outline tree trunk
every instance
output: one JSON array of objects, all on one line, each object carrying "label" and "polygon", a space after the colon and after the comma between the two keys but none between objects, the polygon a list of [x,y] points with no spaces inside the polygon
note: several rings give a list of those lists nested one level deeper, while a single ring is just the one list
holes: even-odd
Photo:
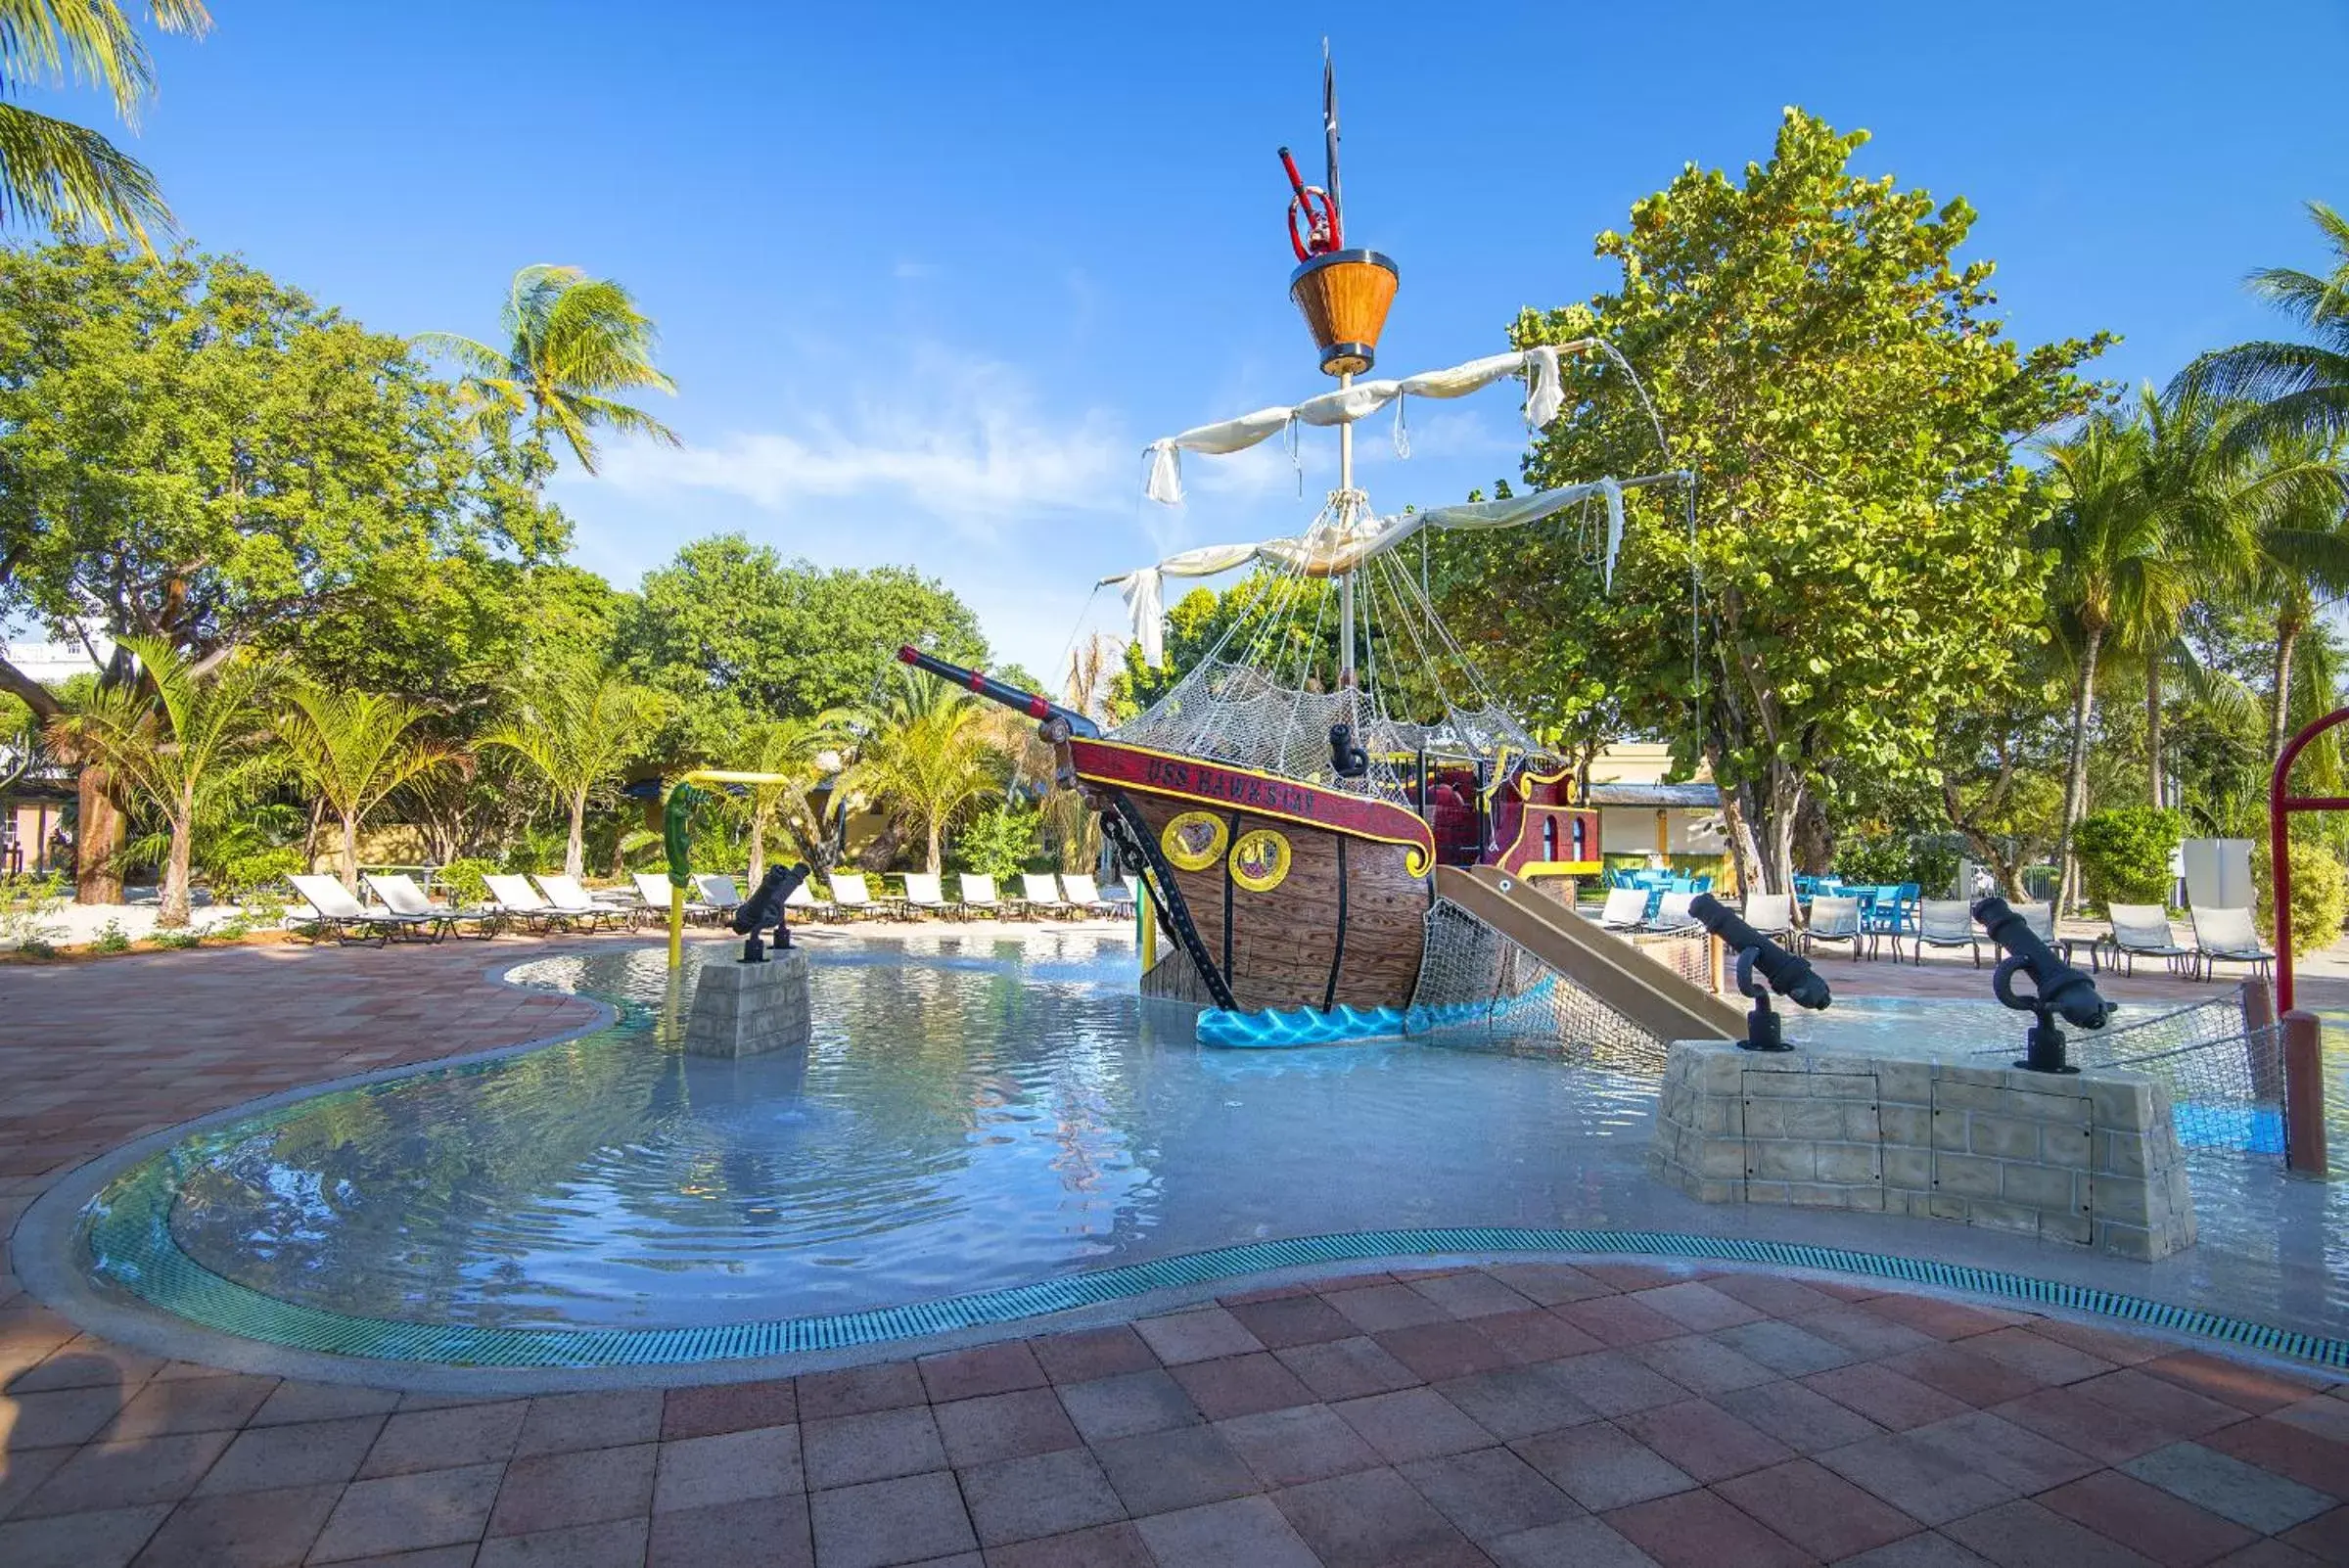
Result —
[{"label": "tree trunk", "polygon": [[357,897],[359,890],[357,867],[357,819],[355,815],[342,816],[340,866],[341,879],[346,891]]},{"label": "tree trunk", "polygon": [[584,862],[583,848],[583,826],[588,793],[582,789],[574,796],[569,807],[569,829],[563,874],[575,878],[582,875]]},{"label": "tree trunk", "polygon": [[2270,763],[2280,757],[2289,734],[2290,689],[2296,646],[2303,630],[2303,623],[2298,614],[2287,614],[2279,618],[2277,646],[2274,664],[2274,681],[2270,704]]},{"label": "tree trunk", "polygon": [[2146,676],[2146,736],[2150,806],[2157,809],[2165,807],[2162,757],[2162,739],[2163,694],[2161,661],[2148,654]]},{"label": "tree trunk", "polygon": [[2063,811],[2056,853],[2059,874],[2054,911],[2059,916],[2071,909],[2076,898],[2077,873],[2072,853],[2073,830],[2085,812],[2088,730],[2094,715],[2095,681],[2103,632],[2101,626],[2090,628],[2083,654],[2079,687],[2074,707],[2071,741],[2067,765]]},{"label": "tree trunk", "polygon": [[928,843],[926,871],[934,875],[942,871],[943,822],[939,817],[932,817],[928,824]]},{"label": "tree trunk", "polygon": [[764,867],[763,841],[767,824],[768,810],[763,805],[754,807],[750,824],[747,871],[747,885],[755,890],[762,878]]},{"label": "tree trunk", "polygon": [[107,768],[85,763],[78,770],[76,819],[74,839],[76,900],[84,905],[118,904],[124,898],[117,857],[126,837],[126,822],[107,792],[112,778]]},{"label": "tree trunk", "polygon": [[187,928],[191,919],[190,874],[192,854],[193,819],[193,802],[183,799],[181,809],[171,820],[167,863],[161,895],[161,907],[157,922],[158,928]]}]

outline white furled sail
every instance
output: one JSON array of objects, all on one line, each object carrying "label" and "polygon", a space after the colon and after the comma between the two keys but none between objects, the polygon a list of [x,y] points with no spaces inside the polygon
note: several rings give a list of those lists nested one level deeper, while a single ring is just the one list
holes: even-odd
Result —
[{"label": "white furled sail", "polygon": [[1221,456],[1253,447],[1297,423],[1319,427],[1351,424],[1407,396],[1454,399],[1512,376],[1524,376],[1529,389],[1523,412],[1529,429],[1545,428],[1561,411],[1564,395],[1559,367],[1559,354],[1598,347],[1596,340],[1581,340],[1561,346],[1546,345],[1477,359],[1461,365],[1404,378],[1359,382],[1313,397],[1292,407],[1264,409],[1190,430],[1149,443],[1150,468],[1144,491],[1152,500],[1171,505],[1181,502],[1180,453],[1186,450]]}]

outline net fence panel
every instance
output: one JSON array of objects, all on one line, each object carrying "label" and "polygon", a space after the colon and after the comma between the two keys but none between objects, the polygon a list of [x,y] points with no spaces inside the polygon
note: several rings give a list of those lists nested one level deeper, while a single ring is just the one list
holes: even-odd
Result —
[{"label": "net fence panel", "polygon": [[1549,1056],[1650,1076],[1661,1075],[1670,1044],[1636,1025],[1567,976],[1449,900],[1438,899],[1426,916],[1426,945],[1405,1033],[1430,1044]]},{"label": "net fence panel", "polygon": [[[2065,1030],[2068,1060],[2084,1069],[2116,1069],[2143,1074],[2169,1088],[2179,1139],[2183,1145],[2280,1156],[2284,1152],[2281,1040],[2276,1027],[2248,1028],[2243,987],[2233,992],[2117,1029],[2097,1031]],[[2013,1045],[1976,1054],[2012,1056]]]}]

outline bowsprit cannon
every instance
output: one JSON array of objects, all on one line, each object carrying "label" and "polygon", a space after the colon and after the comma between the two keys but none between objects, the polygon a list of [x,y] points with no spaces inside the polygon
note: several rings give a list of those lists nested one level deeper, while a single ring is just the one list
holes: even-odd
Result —
[{"label": "bowsprit cannon", "polygon": [[1824,1010],[1832,1001],[1829,984],[1802,957],[1783,948],[1745,922],[1741,916],[1708,893],[1699,895],[1690,903],[1690,915],[1737,953],[1735,973],[1739,992],[1755,1003],[1748,1015],[1748,1036],[1743,1048],[1761,1051],[1781,1051],[1793,1049],[1783,1042],[1779,1019],[1769,1003],[1772,990],[1809,1010]]},{"label": "bowsprit cannon", "polygon": [[771,925],[775,930],[775,945],[787,949],[792,946],[786,916],[786,901],[810,873],[810,866],[804,862],[788,866],[770,865],[754,894],[735,909],[730,921],[731,929],[747,938],[740,960],[744,963],[765,963],[765,947],[760,933]]},{"label": "bowsprit cannon", "polygon": [[[1993,896],[1975,902],[1972,913],[2005,954],[1992,974],[1996,998],[2009,1008],[2033,1013],[2037,1022],[2026,1034],[2026,1058],[2014,1065],[2030,1071],[2051,1074],[2074,1074],[2079,1070],[2065,1061],[2065,1038],[2055,1022],[2058,1016],[2080,1028],[2100,1029],[2116,1009],[2102,998],[2090,975],[2063,961],[2005,901]],[[2031,994],[2016,993],[2013,981],[2027,972],[2033,984]]]}]

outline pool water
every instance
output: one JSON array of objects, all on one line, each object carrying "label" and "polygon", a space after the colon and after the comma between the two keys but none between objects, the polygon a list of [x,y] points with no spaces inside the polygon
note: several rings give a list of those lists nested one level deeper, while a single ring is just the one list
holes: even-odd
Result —
[{"label": "pool water", "polygon": [[[659,947],[541,959],[512,971],[514,981],[599,995],[618,1009],[616,1025],[576,1041],[311,1097],[186,1138],[164,1154],[171,1240],[203,1268],[283,1302],[355,1316],[487,1328],[687,1328],[891,1307],[1251,1241],[1412,1226],[1650,1223],[1662,1192],[1642,1171],[1655,1093],[1654,1064],[1552,1047],[1371,1042],[1270,1052],[1198,1046],[1190,1010],[1137,999],[1129,935],[1036,928],[997,935],[909,934],[809,947],[815,1038],[808,1048],[732,1062],[684,1055],[678,1026],[699,963],[731,961],[731,944],[689,948],[687,972],[672,982]],[[1853,1048],[1933,1035],[1945,1047],[1982,1049],[2019,1034],[2012,1016],[1985,1003],[1839,1003],[1830,1014],[1789,1017],[1789,1038]],[[2233,1186],[2263,1172],[2232,1163],[2195,1170],[2207,1239]],[[2212,1128],[2212,1140],[2252,1137],[2258,1130]]]}]

